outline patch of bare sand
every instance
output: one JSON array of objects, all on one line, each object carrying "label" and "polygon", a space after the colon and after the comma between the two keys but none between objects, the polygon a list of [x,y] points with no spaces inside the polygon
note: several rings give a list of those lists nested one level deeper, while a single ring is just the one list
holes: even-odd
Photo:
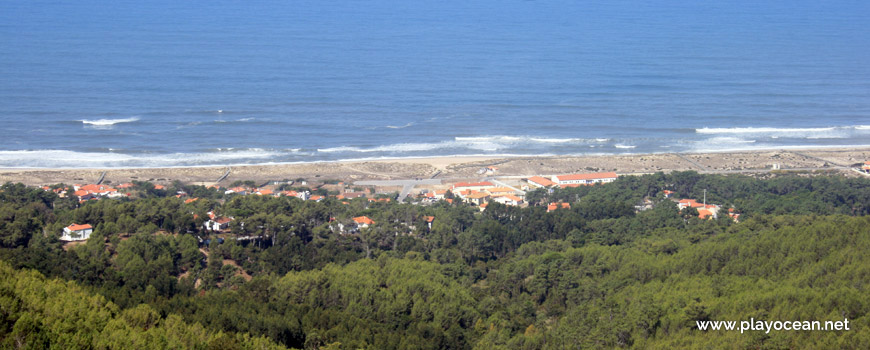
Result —
[{"label": "patch of bare sand", "polygon": [[[493,165],[498,166],[497,176],[510,176],[545,175],[584,172],[601,172],[612,171],[623,174],[677,171],[688,170],[725,171],[768,170],[775,164],[783,169],[796,168],[823,168],[838,164],[850,165],[870,160],[870,148],[846,148],[845,149],[753,151],[694,154],[645,154],[590,156],[522,157],[501,158],[497,157],[441,157],[367,161],[320,162],[291,164],[233,166],[229,176],[220,183],[225,186],[237,180],[265,181],[303,178],[315,182],[330,179],[348,181],[415,178],[427,178],[441,171],[438,178],[471,178],[480,177],[479,170],[483,167]],[[110,184],[128,182],[135,180],[166,184],[176,180],[186,183],[211,184],[225,173],[227,167],[196,167],[186,168],[106,169],[106,179]],[[29,185],[92,183],[98,179],[103,169],[0,169],[0,182],[20,182]],[[693,163],[701,164],[700,168]]]}]

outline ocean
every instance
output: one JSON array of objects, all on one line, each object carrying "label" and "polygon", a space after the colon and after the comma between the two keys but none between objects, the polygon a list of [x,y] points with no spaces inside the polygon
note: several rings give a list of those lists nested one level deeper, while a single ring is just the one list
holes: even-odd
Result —
[{"label": "ocean", "polygon": [[0,167],[157,167],[250,164],[461,155],[548,155],[692,152],[792,148],[870,146],[870,1],[564,1],[455,1],[311,1],[307,0],[221,1],[0,1],[0,118],[4,131],[0,149]]}]

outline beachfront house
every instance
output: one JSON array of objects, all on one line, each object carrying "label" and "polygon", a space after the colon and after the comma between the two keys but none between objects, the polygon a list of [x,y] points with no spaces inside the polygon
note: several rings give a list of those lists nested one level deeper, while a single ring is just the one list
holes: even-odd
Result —
[{"label": "beachfront house", "polygon": [[69,226],[65,227],[63,230],[62,236],[60,238],[61,241],[81,241],[89,239],[90,236],[93,231],[93,227],[89,224],[85,224],[79,225],[74,223]]},{"label": "beachfront house", "polygon": [[563,175],[557,175],[552,177],[552,181],[559,185],[587,185],[601,183],[607,183],[615,181],[617,177],[617,174],[613,172],[606,172],[602,173],[575,174]]}]

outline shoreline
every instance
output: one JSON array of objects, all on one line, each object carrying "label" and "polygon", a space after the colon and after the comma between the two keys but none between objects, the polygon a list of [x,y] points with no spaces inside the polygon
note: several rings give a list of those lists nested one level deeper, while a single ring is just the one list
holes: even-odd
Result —
[{"label": "shoreline", "polygon": [[58,183],[93,183],[105,172],[109,183],[129,182],[133,180],[166,183],[177,181],[202,184],[213,183],[231,167],[230,175],[220,183],[228,184],[238,180],[251,180],[258,181],[291,179],[357,181],[429,177],[438,173],[438,178],[449,179],[479,178],[485,176],[477,173],[480,168],[492,165],[500,167],[496,174],[487,176],[517,176],[606,171],[628,174],[693,170],[701,172],[766,172],[777,166],[780,170],[833,170],[870,160],[870,146],[855,147],[825,147],[783,148],[767,150],[727,151],[693,153],[665,153],[582,155],[554,155],[538,156],[504,155],[441,156],[301,162],[286,163],[135,168],[0,168],[0,182],[20,182],[29,185],[44,185]]}]

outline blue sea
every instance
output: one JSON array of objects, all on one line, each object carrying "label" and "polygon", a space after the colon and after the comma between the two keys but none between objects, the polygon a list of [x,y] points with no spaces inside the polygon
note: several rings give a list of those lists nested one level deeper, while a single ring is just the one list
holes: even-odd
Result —
[{"label": "blue sea", "polygon": [[395,0],[349,1],[270,0],[256,1],[78,1],[8,0],[0,2],[0,120],[3,126],[0,167],[148,167],[253,164],[456,155],[553,155],[688,152],[870,145],[870,1],[707,1],[587,1],[583,0],[513,1],[403,1]]}]

